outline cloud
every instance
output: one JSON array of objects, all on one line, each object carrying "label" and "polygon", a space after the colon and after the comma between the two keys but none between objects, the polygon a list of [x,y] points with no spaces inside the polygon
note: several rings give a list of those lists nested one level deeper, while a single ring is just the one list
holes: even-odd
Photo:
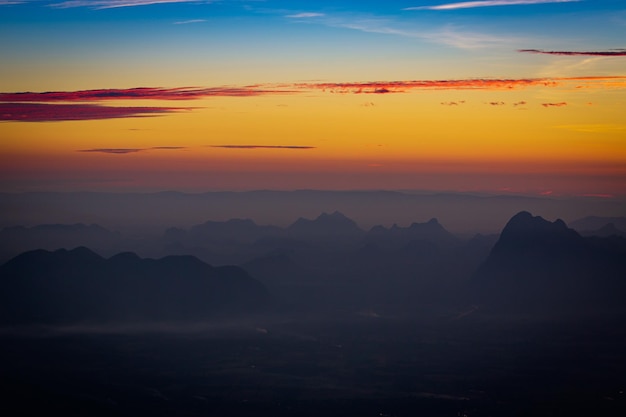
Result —
[{"label": "cloud", "polygon": [[207,21],[204,19],[190,19],[192,20],[178,21],[173,23],[176,25],[183,25],[187,24],[202,23]]},{"label": "cloud", "polygon": [[135,153],[140,152],[146,150],[139,148],[94,148],[96,149],[92,149],[78,150],[77,152],[97,153],[120,154],[124,154]]},{"label": "cloud", "polygon": [[442,105],[449,106],[457,106],[465,103],[464,99],[463,101],[455,101],[443,102],[439,103]]},{"label": "cloud", "polygon": [[142,6],[158,4],[177,3],[211,3],[211,1],[185,0],[69,0],[51,4],[50,7],[59,8],[69,8],[88,7],[94,9],[103,9],[127,7]]},{"label": "cloud", "polygon": [[149,151],[149,149],[156,150],[178,150],[187,149],[187,147],[177,146],[157,146],[155,147],[147,148]]},{"label": "cloud", "polygon": [[313,146],[289,145],[212,145],[209,147],[215,148],[238,149],[289,149],[300,150],[317,149]]},{"label": "cloud", "polygon": [[320,83],[298,84],[293,85],[297,88],[306,88],[319,89],[333,93],[374,94],[402,93],[414,90],[510,90],[532,86],[556,86],[558,80],[554,79],[462,79],[460,80],[423,80],[401,81],[373,82]]},{"label": "cloud", "polygon": [[626,56],[626,49],[617,49],[605,51],[548,51],[536,49],[519,49],[518,52],[526,53],[541,54],[551,55],[568,56],[600,56],[609,57],[622,56]]},{"label": "cloud", "polygon": [[285,93],[289,91],[266,90],[251,86],[241,87],[223,87],[205,88],[189,87],[167,88],[152,88],[144,87],[125,89],[104,89],[73,91],[41,92],[26,92],[0,93],[0,101],[27,102],[85,101],[138,99],[171,100],[184,100],[197,99],[214,96],[227,96],[231,97],[254,96],[275,93]]},{"label": "cloud", "polygon": [[300,13],[288,15],[284,16],[288,18],[299,19],[321,17],[325,16],[326,15],[322,13],[308,12],[302,12],[304,13]]},{"label": "cloud", "polygon": [[505,105],[505,102],[501,102],[502,101],[498,102],[489,102],[488,104],[492,106],[501,106]]},{"label": "cloud", "polygon": [[547,108],[548,107],[560,107],[567,106],[567,103],[565,102],[557,102],[555,103],[542,103],[542,106]]},{"label": "cloud", "polygon": [[80,150],[76,152],[95,153],[120,154],[126,154],[142,152],[152,150],[175,150],[186,149],[186,147],[174,146],[156,146],[158,147],[144,148],[96,148]]},{"label": "cloud", "polygon": [[59,121],[97,120],[102,119],[157,116],[182,110],[186,108],[153,107],[115,107],[87,104],[55,104],[33,103],[0,103],[0,121],[44,122]]},{"label": "cloud", "polygon": [[411,7],[405,8],[402,10],[451,10],[471,8],[502,6],[529,5],[555,3],[562,3],[577,2],[582,0],[488,0],[486,1],[471,1],[450,3],[438,5]]},{"label": "cloud", "polygon": [[528,103],[525,101],[520,101],[512,104],[514,105],[512,106],[516,107],[525,105]]}]

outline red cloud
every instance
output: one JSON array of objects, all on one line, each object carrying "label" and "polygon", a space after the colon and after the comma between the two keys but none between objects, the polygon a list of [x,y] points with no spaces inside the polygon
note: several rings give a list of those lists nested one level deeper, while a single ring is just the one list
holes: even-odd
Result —
[{"label": "red cloud", "polygon": [[78,150],[78,152],[97,153],[120,154],[125,154],[141,152],[151,150],[175,150],[186,149],[186,147],[174,146],[156,146],[158,147],[144,148],[96,148],[90,149]]},{"label": "red cloud", "polygon": [[402,81],[380,82],[362,82],[302,84],[297,84],[293,87],[308,89],[319,89],[336,93],[374,94],[391,93],[399,93],[417,89],[438,90],[481,90],[485,89],[502,90],[506,90],[524,87],[540,85],[545,86],[556,86],[559,79],[465,79],[463,80],[424,80]]},{"label": "red cloud", "polygon": [[626,49],[618,49],[606,51],[548,51],[536,49],[521,49],[517,52],[527,53],[540,54],[554,55],[569,56],[605,56],[609,57],[614,56],[626,56]]},{"label": "red cloud", "polygon": [[105,89],[74,91],[42,92],[28,92],[0,93],[0,101],[23,102],[41,102],[119,100],[136,99],[171,100],[185,100],[196,99],[213,96],[227,96],[234,97],[255,96],[274,93],[284,93],[289,91],[271,90],[262,89],[254,86],[246,86],[242,87],[226,87],[204,88],[191,87],[169,88],[146,88],[114,89]]},{"label": "red cloud", "polygon": [[115,107],[87,104],[55,104],[33,103],[0,103],[0,121],[13,121],[36,122],[91,120],[134,117],[145,117],[171,113],[186,108],[150,107]]}]

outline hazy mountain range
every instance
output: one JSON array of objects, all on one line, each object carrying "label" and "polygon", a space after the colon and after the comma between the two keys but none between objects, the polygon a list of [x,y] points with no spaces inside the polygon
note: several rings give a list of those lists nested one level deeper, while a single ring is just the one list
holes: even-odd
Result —
[{"label": "hazy mountain range", "polygon": [[[95,225],[49,225],[30,228],[13,227],[2,230],[3,243],[17,247],[91,244],[106,251],[115,247],[134,246],[141,251],[163,255],[161,259],[143,259],[134,253],[126,252],[105,258],[86,248],[30,251],[11,259],[0,268],[0,281],[2,285],[2,321],[7,323],[96,321],[197,320],[226,312],[239,313],[261,309],[281,308],[289,311],[366,312],[373,314],[415,314],[425,309],[441,313],[474,305],[489,311],[565,314],[621,310],[626,291],[626,239],[618,235],[583,237],[560,220],[550,222],[522,211],[511,218],[499,235],[460,239],[451,234],[435,219],[405,227],[376,226],[366,231],[338,211],[311,219],[300,218],[288,227],[260,226],[249,219],[234,219],[224,222],[208,221],[186,230],[170,228],[160,237],[133,241]],[[212,259],[235,261],[238,266],[213,267],[206,263]]]}]

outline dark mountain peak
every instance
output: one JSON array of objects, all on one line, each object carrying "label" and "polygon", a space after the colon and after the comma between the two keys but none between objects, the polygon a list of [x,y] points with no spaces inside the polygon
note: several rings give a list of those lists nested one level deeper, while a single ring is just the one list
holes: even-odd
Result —
[{"label": "dark mountain peak", "polygon": [[136,253],[132,252],[121,252],[109,258],[109,261],[114,262],[135,262],[141,260],[141,259]]},{"label": "dark mountain peak", "polygon": [[551,236],[555,237],[559,236],[563,238],[575,239],[581,237],[573,229],[569,229],[563,220],[559,219],[551,222],[539,216],[533,216],[530,212],[522,211],[511,218],[502,231],[500,240],[505,241],[515,239],[531,239],[544,238],[547,236]]},{"label": "dark mountain peak", "polygon": [[624,262],[616,251],[612,242],[601,240],[595,242],[583,237],[560,220],[552,222],[526,212],[520,212],[510,219],[488,257],[474,275],[473,282],[476,298],[498,308],[530,311],[534,309],[559,312],[578,310],[620,304],[626,287],[623,280]]},{"label": "dark mountain peak", "polygon": [[354,221],[338,211],[336,211],[331,214],[324,212],[315,219],[311,220],[303,218],[300,218],[287,229],[292,233],[320,236],[331,235],[355,235],[363,232]]},{"label": "dark mountain peak", "polygon": [[103,260],[104,258],[88,248],[83,246],[80,246],[70,250],[60,249],[54,252],[54,254],[67,254],[65,256],[77,259],[90,260]]},{"label": "dark mountain peak", "polygon": [[419,223],[415,222],[411,224],[410,229],[414,229],[429,230],[433,231],[436,230],[445,230],[441,224],[440,224],[436,218],[431,218],[428,222],[424,223]]}]

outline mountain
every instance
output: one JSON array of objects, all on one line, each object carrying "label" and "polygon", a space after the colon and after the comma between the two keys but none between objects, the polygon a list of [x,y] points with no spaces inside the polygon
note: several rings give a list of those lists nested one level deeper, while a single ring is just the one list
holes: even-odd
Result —
[{"label": "mountain", "polygon": [[251,243],[263,237],[278,236],[282,234],[283,230],[275,226],[262,226],[249,219],[232,219],[223,222],[215,221],[207,221],[202,224],[194,226],[186,233],[186,238],[195,243],[200,243],[208,241],[242,242]]},{"label": "mountain", "polygon": [[570,223],[570,227],[571,227],[581,233],[585,233],[589,231],[595,231],[603,228],[610,224],[617,229],[621,231],[626,231],[626,217],[609,217],[593,216],[589,216],[574,221]]},{"label": "mountain", "polygon": [[583,237],[560,220],[552,222],[526,212],[519,212],[508,222],[486,260],[471,279],[471,293],[476,301],[494,309],[521,312],[590,313],[621,308],[626,291],[626,254],[623,247],[605,239]]},{"label": "mountain", "polygon": [[74,224],[43,224],[30,227],[19,226],[3,228],[0,232],[0,262],[5,262],[15,256],[26,251],[37,249],[45,249],[52,250],[60,248],[73,248],[79,246],[86,246],[107,251],[121,242],[121,235],[96,224],[87,225],[80,223]]},{"label": "mountain", "polygon": [[122,253],[106,259],[86,248],[80,247],[69,251],[64,249],[51,252],[43,250],[30,251],[19,255],[0,267],[0,322],[7,324],[58,323],[125,321],[199,320],[220,314],[250,312],[268,306],[269,296],[264,286],[252,278],[242,268],[231,266],[213,267],[190,256],[171,256],[156,260],[140,258],[133,253]]},{"label": "mountain", "polygon": [[450,244],[458,242],[457,238],[449,232],[440,224],[436,218],[432,218],[428,222],[422,223],[413,223],[408,227],[400,227],[395,224],[389,229],[379,225],[372,228],[367,234],[366,240],[370,242],[379,241],[392,241],[395,243],[406,244],[412,241],[425,241],[444,244]]},{"label": "mountain", "polygon": [[286,229],[289,236],[294,236],[312,238],[325,238],[346,237],[360,237],[365,233],[355,222],[336,210],[333,214],[323,213],[313,220],[306,219],[301,217]]},{"label": "mountain", "polygon": [[606,225],[596,230],[586,230],[580,231],[581,235],[586,236],[591,236],[606,237],[617,236],[626,238],[626,232],[623,231],[617,228],[614,223],[607,223]]}]

